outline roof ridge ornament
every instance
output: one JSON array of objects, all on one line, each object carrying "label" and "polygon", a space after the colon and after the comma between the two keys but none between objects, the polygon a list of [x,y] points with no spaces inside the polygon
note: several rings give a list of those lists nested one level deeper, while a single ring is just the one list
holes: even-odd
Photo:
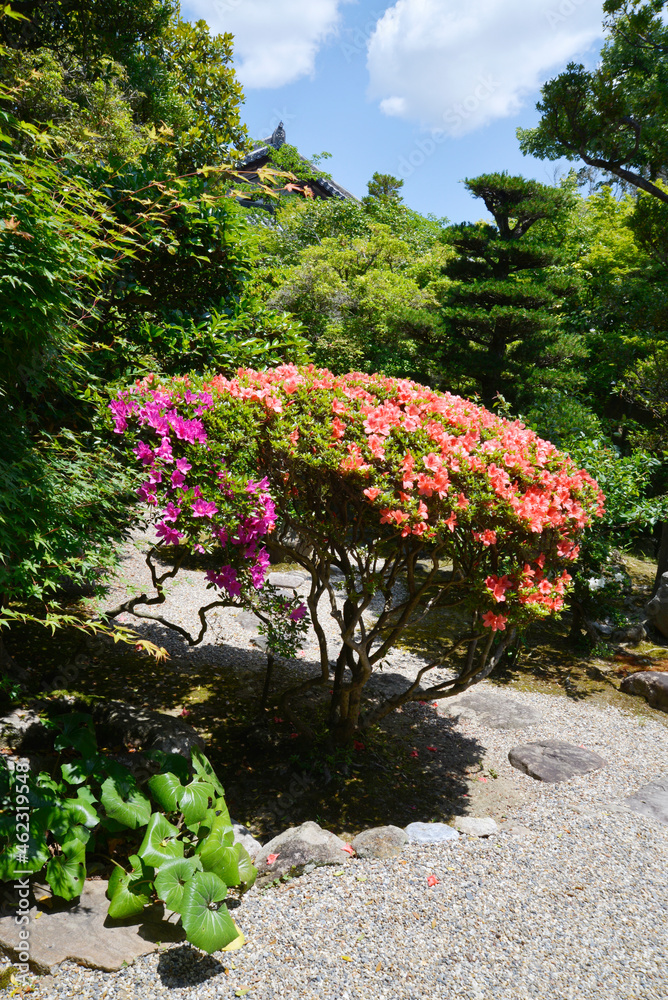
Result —
[{"label": "roof ridge ornament", "polygon": [[281,120],[279,124],[272,134],[270,139],[270,143],[274,148],[278,149],[286,143],[286,135],[283,122]]}]

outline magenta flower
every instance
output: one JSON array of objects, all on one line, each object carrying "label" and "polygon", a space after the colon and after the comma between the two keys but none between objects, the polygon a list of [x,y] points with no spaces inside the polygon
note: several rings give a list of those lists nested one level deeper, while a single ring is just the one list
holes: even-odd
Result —
[{"label": "magenta flower", "polygon": [[301,620],[305,617],[306,613],[306,607],[303,603],[291,612],[289,617],[292,621],[297,622]]},{"label": "magenta flower", "polygon": [[165,521],[161,521],[157,525],[156,533],[167,545],[177,545],[182,537],[184,537],[182,533],[168,525]]},{"label": "magenta flower", "polygon": [[171,476],[171,483],[174,489],[181,486],[185,483],[185,477],[179,469],[175,469]]},{"label": "magenta flower", "polygon": [[212,518],[218,509],[216,505],[213,501],[208,502],[199,498],[193,505],[192,510],[192,517],[205,517]]}]

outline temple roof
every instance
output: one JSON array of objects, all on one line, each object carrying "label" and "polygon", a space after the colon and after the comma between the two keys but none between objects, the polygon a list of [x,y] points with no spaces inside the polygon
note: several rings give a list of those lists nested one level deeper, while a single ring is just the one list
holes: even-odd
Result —
[{"label": "temple roof", "polygon": [[[258,145],[241,159],[237,165],[240,169],[259,169],[269,163],[271,152],[286,144],[286,135],[283,122],[280,123],[271,135],[261,140]],[[345,200],[351,199],[357,201],[353,194],[335,182],[325,177],[320,177],[298,182],[300,187],[309,187],[315,196],[323,198],[333,197]],[[316,171],[312,163],[300,155],[302,162]]]}]

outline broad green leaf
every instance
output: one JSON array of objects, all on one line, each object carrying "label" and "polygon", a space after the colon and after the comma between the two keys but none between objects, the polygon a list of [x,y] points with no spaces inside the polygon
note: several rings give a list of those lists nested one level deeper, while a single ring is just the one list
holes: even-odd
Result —
[{"label": "broad green leaf", "polygon": [[120,866],[115,868],[109,880],[107,894],[110,900],[109,915],[112,919],[124,919],[140,913],[151,900],[153,871],[136,854],[129,858],[132,868],[131,872],[125,872]]},{"label": "broad green leaf", "polygon": [[67,841],[62,846],[62,854],[51,858],[47,865],[46,876],[49,884],[55,894],[67,900],[72,899],[80,895],[83,889],[86,874],[85,859],[85,844],[76,838]]},{"label": "broad green leaf", "polygon": [[239,880],[238,884],[244,892],[251,888],[255,882],[257,875],[257,870],[253,863],[251,858],[246,849],[240,844],[236,844],[235,847],[240,849],[238,854],[237,865],[238,863]]},{"label": "broad green leaf", "polygon": [[68,763],[61,765],[61,771],[63,779],[69,784],[78,785],[83,783],[92,773],[98,764],[98,757],[92,757],[85,760]]},{"label": "broad green leaf", "polygon": [[191,756],[193,768],[196,774],[206,781],[212,784],[216,792],[220,796],[224,796],[224,789],[216,775],[209,761],[199,749],[194,747],[191,752]]},{"label": "broad green leaf", "polygon": [[204,819],[207,814],[211,800],[215,797],[214,787],[209,783],[201,780],[192,780],[181,792],[179,796],[179,806],[187,824],[193,824]]},{"label": "broad green leaf", "polygon": [[212,808],[208,810],[202,821],[201,828],[201,832],[205,829],[209,831],[220,831],[228,835],[224,843],[231,845],[234,841],[234,837],[231,819],[224,798],[218,798],[214,803]]},{"label": "broad green leaf", "polygon": [[194,945],[210,954],[215,951],[225,947],[238,937],[238,931],[225,905],[217,907],[227,894],[227,886],[212,872],[197,872],[184,890],[181,909],[182,923],[188,939]]},{"label": "broad green leaf", "polygon": [[152,796],[156,803],[164,810],[170,812],[175,812],[178,807],[178,802],[183,786],[178,776],[173,773],[169,772],[152,776],[148,781],[148,785]]},{"label": "broad green leaf", "polygon": [[[31,826],[29,838],[25,845],[14,842],[10,843],[0,854],[0,882],[14,880],[19,872],[28,872],[35,873],[40,871],[51,857],[43,832]],[[26,850],[24,855],[22,851],[24,845]]]},{"label": "broad green leaf", "polygon": [[178,839],[180,834],[178,828],[170,823],[162,814],[154,813],[150,818],[144,839],[139,848],[138,853],[146,863],[158,867],[170,859],[183,857],[184,847],[183,843]]},{"label": "broad green leaf", "polygon": [[159,750],[152,750],[145,753],[146,760],[154,761],[160,768],[160,774],[175,774],[180,780],[181,784],[187,783],[190,777],[190,770],[187,760],[179,754],[168,754]]},{"label": "broad green leaf", "polygon": [[202,869],[200,859],[195,857],[190,859],[178,858],[164,862],[155,876],[155,888],[159,898],[164,902],[167,908],[180,913],[184,889],[194,876],[195,872]]},{"label": "broad green leaf", "polygon": [[95,757],[97,750],[97,743],[91,718],[83,713],[72,713],[54,720],[61,733],[54,739],[54,748],[59,751],[68,748],[72,748],[78,751],[84,759]]},{"label": "broad green leaf", "polygon": [[135,781],[130,777],[119,783],[115,778],[109,777],[103,782],[101,792],[100,801],[108,816],[132,829],[137,829],[147,823],[151,815],[151,805],[149,799],[137,786]]}]

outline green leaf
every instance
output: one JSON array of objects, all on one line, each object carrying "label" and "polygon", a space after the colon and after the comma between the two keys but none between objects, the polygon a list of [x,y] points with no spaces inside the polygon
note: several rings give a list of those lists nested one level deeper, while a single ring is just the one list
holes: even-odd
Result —
[{"label": "green leaf", "polygon": [[248,854],[241,844],[227,844],[228,835],[221,829],[212,831],[208,836],[199,846],[197,852],[206,871],[211,871],[224,881],[227,886],[236,886],[243,885],[244,891],[252,885],[255,880],[257,872]]},{"label": "green leaf", "polygon": [[59,751],[68,748],[76,749],[84,759],[93,758],[97,752],[97,744],[91,716],[79,712],[55,719],[55,723],[62,732],[54,739],[54,748]]},{"label": "green leaf", "polygon": [[109,777],[103,782],[101,790],[100,801],[108,816],[132,829],[137,829],[147,823],[151,815],[151,805],[149,799],[137,786],[133,778],[129,776],[120,782],[116,778]]},{"label": "green leaf", "polygon": [[73,899],[81,894],[84,885],[86,872],[85,861],[85,844],[76,838],[62,844],[62,854],[51,858],[47,865],[46,876],[49,884],[55,894],[67,900]]},{"label": "green leaf", "polygon": [[154,813],[150,818],[144,839],[138,850],[139,855],[149,864],[158,867],[170,859],[183,857],[184,845],[179,839],[179,830],[166,819],[162,814]]},{"label": "green leaf", "polygon": [[244,892],[251,888],[255,882],[257,875],[257,869],[254,865],[252,860],[246,849],[240,844],[236,844],[235,847],[240,848],[237,861],[239,876],[239,885]]},{"label": "green leaf", "polygon": [[144,907],[151,901],[153,872],[151,867],[146,865],[137,855],[132,855],[129,859],[133,869],[128,873],[119,867],[115,868],[109,880],[107,891],[110,902],[108,914],[113,919],[124,919],[135,915],[143,911]]},{"label": "green leaf", "polygon": [[178,776],[172,773],[163,773],[151,777],[148,782],[149,789],[156,803],[164,810],[170,812],[175,812],[178,807],[180,794],[183,787]]},{"label": "green leaf", "polygon": [[192,765],[195,773],[212,785],[219,796],[224,796],[224,789],[216,775],[209,761],[199,749],[194,747],[191,752]]},{"label": "green leaf", "polygon": [[224,842],[231,845],[234,841],[234,835],[230,816],[224,798],[218,798],[207,812],[202,821],[200,829],[203,833],[205,829],[209,831],[221,831],[229,835],[228,839]]},{"label": "green leaf", "polygon": [[25,861],[20,853],[22,846],[14,842],[8,845],[0,854],[0,882],[7,881],[13,881],[17,876],[17,872],[28,872],[35,873],[40,871],[51,857],[42,831],[33,830],[32,825],[29,838],[26,847]]},{"label": "green leaf", "polygon": [[164,862],[155,876],[155,888],[159,898],[164,902],[167,908],[180,913],[183,895],[185,888],[192,879],[196,871],[202,871],[200,858],[178,858]]},{"label": "green leaf", "polygon": [[205,781],[195,779],[180,792],[179,799],[179,806],[187,824],[193,824],[204,819],[209,809],[210,802],[214,797],[215,793],[212,785]]},{"label": "green leaf", "polygon": [[95,769],[98,763],[97,756],[81,761],[77,761],[61,765],[61,771],[63,779],[69,784],[77,785],[83,783],[92,773]]},{"label": "green leaf", "polygon": [[184,890],[181,909],[182,923],[189,942],[210,954],[226,946],[238,936],[238,931],[224,903],[219,909],[216,905],[224,899],[227,893],[226,885],[212,872],[197,872]]}]

